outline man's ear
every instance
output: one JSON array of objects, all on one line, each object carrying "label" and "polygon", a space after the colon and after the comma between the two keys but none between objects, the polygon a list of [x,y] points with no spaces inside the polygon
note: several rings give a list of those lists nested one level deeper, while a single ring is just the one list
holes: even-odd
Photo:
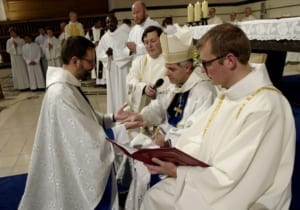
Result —
[{"label": "man's ear", "polygon": [[224,60],[225,65],[229,68],[228,69],[232,70],[236,69],[237,63],[237,58],[231,53],[230,52],[227,56],[227,59]]},{"label": "man's ear", "polygon": [[70,64],[77,65],[77,64],[79,61],[79,59],[75,56],[73,56],[70,60]]}]

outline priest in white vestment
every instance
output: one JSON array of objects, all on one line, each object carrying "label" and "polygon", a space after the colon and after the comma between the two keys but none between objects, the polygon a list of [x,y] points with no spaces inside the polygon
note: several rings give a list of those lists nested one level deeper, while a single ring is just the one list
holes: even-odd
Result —
[{"label": "priest in white vestment", "polygon": [[60,67],[61,65],[61,41],[54,36],[53,33],[53,29],[51,28],[47,28],[46,30],[48,37],[45,42],[43,46],[43,50],[47,60],[48,64],[48,66],[53,66]]},{"label": "priest in white vestment", "polygon": [[25,35],[25,40],[26,44],[23,46],[22,50],[22,54],[25,61],[27,65],[28,74],[29,76],[30,88],[31,90],[44,89],[45,87],[45,82],[41,65],[40,61],[41,57],[41,49],[38,45],[37,43],[33,42],[32,37],[29,35]]},{"label": "priest in white vestment", "polygon": [[272,84],[269,78],[264,64],[250,65],[248,61],[250,56],[250,43],[243,31],[236,26],[226,23],[214,27],[203,36],[198,44],[203,68],[211,79],[213,83],[221,85],[223,89],[214,104],[208,110],[198,117],[197,121],[183,132],[177,142],[176,147],[196,158],[209,164],[208,168],[183,166],[176,166],[170,162],[166,162],[153,158],[152,160],[156,165],[146,165],[151,173],[160,173],[165,174],[166,178],[151,188],[144,197],[141,209],[146,210],[153,209],[184,210],[237,209],[242,210],[253,209],[267,209],[288,210],[291,198],[291,178],[293,169],[295,150],[295,124],[289,103],[283,95]]},{"label": "priest in white vestment", "polygon": [[89,101],[80,88],[80,80],[85,79],[90,73],[95,64],[95,57],[94,44],[85,38],[80,36],[74,36],[67,39],[62,50],[63,68],[51,67],[47,73],[47,90],[43,101],[35,138],[25,191],[18,209],[30,210],[55,209],[72,209],[97,210],[101,209],[118,210],[118,198],[116,192],[116,186],[112,164],[113,164],[114,156],[112,145],[105,139],[111,129],[116,139],[126,139],[126,132],[125,128],[128,128],[128,124],[113,127],[115,120],[120,120],[124,117],[123,106],[119,111],[114,114],[102,114],[95,111]]},{"label": "priest in white vestment", "polygon": [[128,37],[127,48],[125,48],[125,53],[129,54],[134,56],[134,59],[137,55],[141,55],[146,54],[146,50],[143,42],[142,41],[142,35],[145,29],[149,26],[156,26],[160,27],[160,24],[156,21],[152,20],[148,15],[147,13],[147,9],[145,3],[141,1],[135,1],[132,6],[132,15],[134,19],[135,23],[136,24],[132,27]]},{"label": "priest in white vestment", "polygon": [[60,42],[62,46],[65,40],[66,40],[65,37],[65,27],[67,23],[65,22],[61,22],[60,25],[60,30],[61,32],[58,38],[60,41]]},{"label": "priest in white vestment", "polygon": [[12,27],[8,29],[11,37],[7,40],[6,45],[6,50],[8,54],[10,54],[11,65],[12,73],[13,85],[15,89],[21,90],[25,90],[29,88],[29,81],[28,74],[25,61],[24,60],[22,54],[22,48],[25,43],[24,39],[23,39],[19,37],[15,28]]},{"label": "priest in white vestment", "polygon": [[107,83],[107,112],[109,113],[117,111],[126,101],[126,97],[127,93],[126,88],[126,78],[131,64],[131,60],[129,55],[123,53],[122,49],[125,47],[128,36],[129,30],[123,30],[123,28],[117,28],[118,21],[114,15],[109,15],[106,19],[106,23],[108,30],[101,39],[97,48],[97,57],[103,64],[103,69],[106,73]]},{"label": "priest in white vestment", "polygon": [[[165,33],[160,36],[160,40],[162,48],[162,54],[165,62],[166,74],[172,84],[170,84],[164,96],[151,101],[149,105],[145,106],[137,117],[151,125],[157,126],[161,129],[156,132],[152,139],[149,137],[138,135],[132,140],[131,144],[136,145],[143,145],[143,147],[147,147],[152,144],[153,140],[162,147],[166,146],[171,147],[176,144],[176,141],[182,129],[187,126],[186,123],[187,119],[196,113],[205,112],[212,104],[216,95],[216,89],[209,81],[202,78],[194,71],[193,62],[194,50],[192,33],[188,27],[179,28],[175,34],[167,35]],[[144,195],[147,189],[154,184],[153,177],[150,180],[150,174],[141,162],[135,161],[134,167],[135,167],[133,179],[128,196],[126,205],[126,209],[138,210]],[[158,135],[161,131],[162,133]]]},{"label": "priest in white vestment", "polygon": [[[148,105],[152,99],[154,99],[160,95],[164,95],[169,83],[168,79],[165,74],[165,63],[162,54],[161,44],[159,38],[162,32],[162,28],[155,26],[150,26],[145,29],[142,36],[142,39],[147,51],[147,54],[138,56],[132,63],[127,79],[128,97],[127,102],[131,110],[135,112],[140,112],[144,106]],[[162,86],[158,87],[153,87],[158,79],[164,79]]]},{"label": "priest in white vestment", "polygon": [[[100,40],[105,33],[106,28],[102,27],[102,20],[100,19],[98,19],[95,23],[87,32],[85,36],[86,38],[90,40],[94,43],[97,48],[98,45]],[[95,67],[92,71],[91,73],[91,77],[92,79],[96,79],[96,84],[106,84],[106,79],[105,70],[104,72],[102,68],[102,79],[98,78],[99,74],[99,67],[100,69],[99,59],[97,59],[97,53],[96,55],[96,60],[97,62]]]},{"label": "priest in white vestment", "polygon": [[46,77],[46,74],[48,66],[47,59],[43,50],[44,44],[48,37],[48,36],[44,28],[42,27],[38,29],[39,34],[34,40],[35,44],[36,42],[40,48],[41,54],[40,62],[44,77]]},{"label": "priest in white vestment", "polygon": [[257,19],[253,14],[252,16],[252,11],[251,7],[246,7],[244,11],[245,16],[242,18],[242,21],[247,21],[256,20]]},{"label": "priest in white vestment", "polygon": [[220,17],[216,15],[216,9],[214,8],[210,8],[209,11],[209,16],[208,23],[209,25],[216,24],[221,24],[223,22],[221,18]]},{"label": "priest in white vestment", "polygon": [[82,24],[83,23],[78,22],[78,16],[76,12],[74,11],[70,11],[69,14],[70,21],[69,22],[65,27],[64,30],[65,36],[65,40],[69,38],[71,36],[84,36],[84,28]]}]

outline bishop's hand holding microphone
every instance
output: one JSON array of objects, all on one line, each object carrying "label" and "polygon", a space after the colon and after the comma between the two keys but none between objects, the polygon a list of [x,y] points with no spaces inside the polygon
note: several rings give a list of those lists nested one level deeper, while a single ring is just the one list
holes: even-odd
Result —
[{"label": "bishop's hand holding microphone", "polygon": [[144,89],[144,94],[151,98],[151,99],[155,99],[156,97],[157,92],[157,88],[159,88],[164,82],[165,81],[161,78],[159,78],[155,83],[154,85],[150,84],[147,84]]}]

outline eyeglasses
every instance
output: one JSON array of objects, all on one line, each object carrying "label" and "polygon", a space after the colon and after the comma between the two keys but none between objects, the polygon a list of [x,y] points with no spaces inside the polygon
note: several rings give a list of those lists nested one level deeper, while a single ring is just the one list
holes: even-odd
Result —
[{"label": "eyeglasses", "polygon": [[80,60],[85,60],[86,61],[91,65],[95,65],[95,60],[85,59],[87,58],[83,58]]},{"label": "eyeglasses", "polygon": [[207,69],[213,62],[223,58],[227,56],[228,55],[223,55],[218,57],[217,57],[213,59],[207,61],[203,60],[202,60],[201,64],[202,63],[203,68],[207,71]]}]

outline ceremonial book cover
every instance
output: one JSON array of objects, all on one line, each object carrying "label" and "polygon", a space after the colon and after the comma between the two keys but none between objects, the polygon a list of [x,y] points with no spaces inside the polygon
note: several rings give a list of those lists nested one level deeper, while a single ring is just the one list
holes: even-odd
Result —
[{"label": "ceremonial book cover", "polygon": [[194,166],[209,167],[209,165],[193,157],[174,147],[166,148],[146,148],[138,149],[122,144],[119,143],[114,140],[108,139],[107,137],[107,140],[113,144],[130,157],[143,162],[147,164],[153,164],[152,160],[151,159],[155,157],[163,161],[172,162],[177,165],[182,166]]}]

